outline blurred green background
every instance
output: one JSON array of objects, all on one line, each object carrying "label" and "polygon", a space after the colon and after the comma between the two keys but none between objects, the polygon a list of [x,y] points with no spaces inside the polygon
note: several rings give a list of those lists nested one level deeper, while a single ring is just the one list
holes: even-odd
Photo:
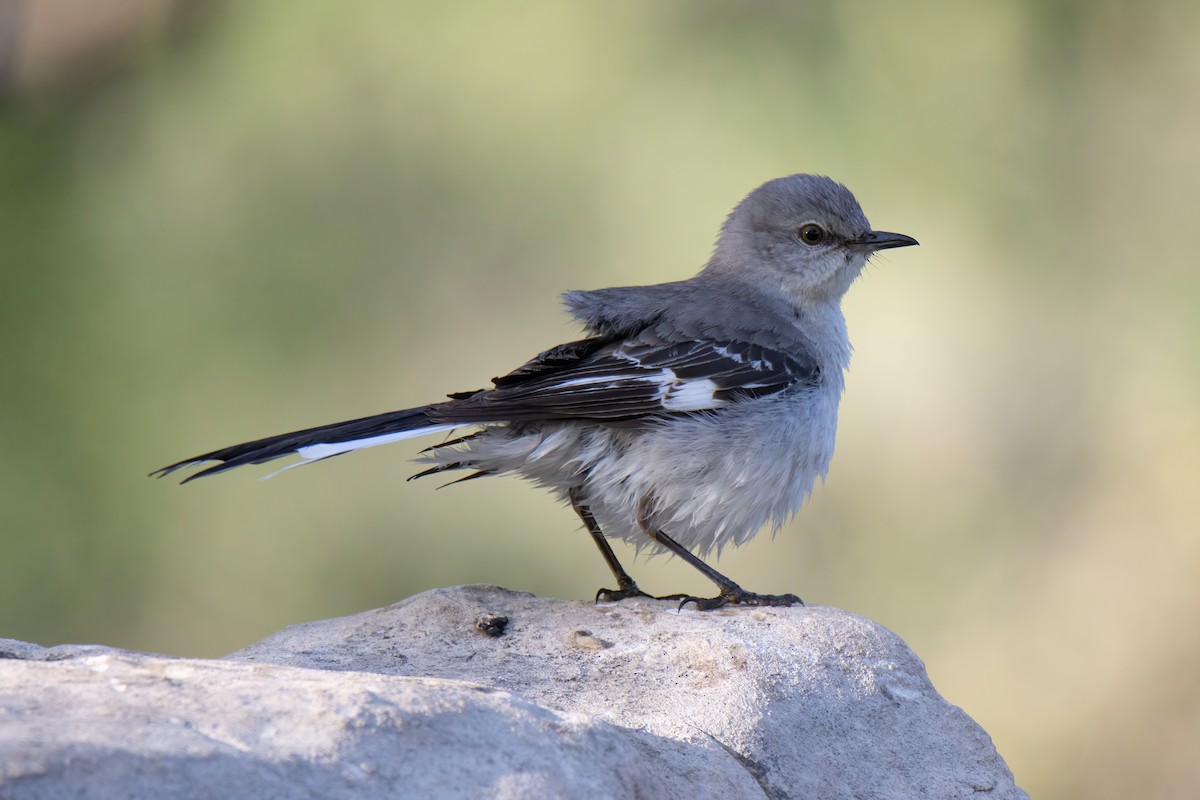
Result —
[{"label": "blurred green background", "polygon": [[[404,483],[417,442],[376,449],[259,482],[253,468],[180,488],[145,473],[179,457],[258,436],[427,402],[447,391],[475,388],[546,346],[576,336],[556,300],[563,290],[684,278],[704,264],[722,216],[758,182],[800,170],[829,174],[851,186],[876,226],[918,236],[923,247],[879,256],[845,302],[856,350],[830,482],[774,541],[766,535],[720,559],[720,569],[758,591],[790,591],[882,621],[924,658],[936,687],[989,730],[1022,786],[1038,797],[1192,797],[1200,777],[1200,288],[1193,236],[1200,204],[1200,4],[1192,2],[1020,2],[985,4],[835,2],[215,3],[160,0],[0,0],[0,348],[0,635],[43,643],[95,642],[183,655],[221,655],[291,623],[369,610],[429,588],[480,581],[563,598],[586,598],[611,579],[573,514],[513,478],[447,489]],[[631,566],[649,591],[711,591],[682,564],[657,557]]]}]

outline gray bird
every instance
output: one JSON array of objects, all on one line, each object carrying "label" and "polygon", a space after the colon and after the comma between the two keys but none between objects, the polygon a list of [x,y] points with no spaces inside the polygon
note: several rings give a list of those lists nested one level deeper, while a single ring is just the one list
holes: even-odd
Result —
[{"label": "gray bird", "polygon": [[472,426],[474,431],[424,449],[418,461],[431,466],[412,478],[455,470],[472,470],[463,480],[512,472],[550,490],[573,506],[616,577],[617,589],[600,589],[596,599],[612,601],[644,594],[618,561],[605,536],[641,545],[653,542],[695,567],[720,587],[717,597],[670,596],[703,610],[734,604],[777,606],[802,603],[795,594],[765,595],[750,593],[702,561],[700,556],[744,543],[769,522],[775,531],[801,507],[818,477],[824,477],[833,454],[839,401],[851,352],[840,301],[873,252],[919,244],[910,236],[872,230],[856,199],[847,188],[825,177],[798,174],[765,183],[747,196],[727,217],[710,260],[695,278],[666,284],[566,292],[564,302],[589,336],[545,351],[482,390],[452,394],[448,401],[273,436],[209,452],[155,471],[156,476],[209,461],[223,462],[189,476],[184,482],[244,465],[262,463],[295,453],[303,459],[296,466],[399,440]]}]

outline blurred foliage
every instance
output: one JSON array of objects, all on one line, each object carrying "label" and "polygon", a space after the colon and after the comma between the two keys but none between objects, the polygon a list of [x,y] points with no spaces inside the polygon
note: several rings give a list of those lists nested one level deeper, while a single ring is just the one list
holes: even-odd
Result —
[{"label": "blurred foliage", "polygon": [[[852,609],[894,628],[924,657],[936,686],[992,733],[1022,787],[1043,797],[1189,796],[1200,777],[1200,694],[1193,679],[1199,654],[1200,284],[1190,240],[1200,182],[1200,4],[1180,2],[1015,2],[995,4],[808,2],[340,4],[295,0],[190,7],[138,29],[114,55],[22,75],[20,15],[3,8],[0,67],[0,348],[0,635],[40,642],[89,641],[196,656],[225,653],[289,623],[369,609],[435,586],[482,581],[564,598],[587,598],[610,578],[573,515],[512,478],[434,492],[429,484],[403,485],[416,443],[369,451],[259,483],[250,469],[180,488],[144,474],[182,456],[261,435],[430,401],[446,391],[472,388],[574,332],[555,306],[561,290],[683,278],[702,265],[723,215],[758,182],[795,171],[826,172],[851,186],[877,226],[918,236],[923,248],[881,256],[846,301],[856,354],[831,479],[787,530],[724,555],[720,567],[746,585]],[[632,566],[650,591],[709,591],[685,566],[658,557]]]}]

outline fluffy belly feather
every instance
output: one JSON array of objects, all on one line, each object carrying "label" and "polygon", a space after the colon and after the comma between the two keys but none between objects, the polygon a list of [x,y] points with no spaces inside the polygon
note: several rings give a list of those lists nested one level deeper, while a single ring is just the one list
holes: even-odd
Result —
[{"label": "fluffy belly feather", "polygon": [[641,546],[651,543],[636,523],[636,510],[644,497],[653,497],[653,523],[681,544],[699,555],[745,542],[768,522],[776,530],[799,509],[819,476],[824,478],[834,449],[838,394],[834,388],[819,388],[754,402],[738,409],[672,419],[670,435],[653,423],[632,430],[562,423],[491,426],[461,445],[437,449],[421,460],[448,468],[471,468],[492,473],[515,473],[564,497],[569,489],[582,486],[584,500],[607,535]]}]

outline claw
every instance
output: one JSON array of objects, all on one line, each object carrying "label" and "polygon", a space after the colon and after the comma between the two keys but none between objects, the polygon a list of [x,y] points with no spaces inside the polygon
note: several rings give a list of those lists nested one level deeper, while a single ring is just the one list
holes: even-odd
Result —
[{"label": "claw", "polygon": [[657,599],[652,596],[640,590],[634,582],[629,585],[616,590],[602,588],[597,591],[594,602],[615,602],[633,597],[642,597],[652,599]]}]

